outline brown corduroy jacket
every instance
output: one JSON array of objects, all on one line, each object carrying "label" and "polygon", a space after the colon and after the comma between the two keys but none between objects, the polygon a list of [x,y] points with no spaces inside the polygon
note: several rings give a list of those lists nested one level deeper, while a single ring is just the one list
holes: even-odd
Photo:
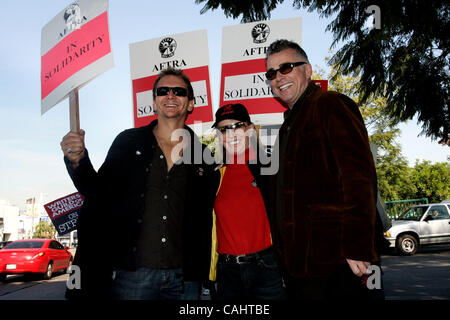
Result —
[{"label": "brown corduroy jacket", "polygon": [[272,229],[275,247],[280,259],[281,266],[291,276],[298,277],[331,275],[337,266],[346,263],[345,258],[371,262],[378,261],[374,246],[376,210],[376,174],[373,158],[370,150],[367,131],[356,103],[347,96],[331,91],[325,92],[312,83],[289,113],[280,131],[279,138],[280,169],[274,179],[274,189],[272,194],[276,196],[272,219]]}]

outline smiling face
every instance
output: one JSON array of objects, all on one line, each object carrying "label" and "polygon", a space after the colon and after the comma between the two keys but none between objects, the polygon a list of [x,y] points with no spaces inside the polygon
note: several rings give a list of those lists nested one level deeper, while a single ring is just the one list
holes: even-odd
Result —
[{"label": "smiling face", "polygon": [[[311,79],[312,69],[310,63],[303,65],[294,67],[290,73],[284,74],[277,72],[275,78],[270,81],[273,91],[281,100],[287,104],[291,110],[293,106],[307,88]],[[279,68],[281,64],[290,62],[291,63],[303,61],[307,61],[293,49],[289,48],[279,52],[271,54],[267,59],[266,65],[268,70],[273,69],[275,70]]]},{"label": "smiling face", "polygon": [[[187,96],[176,96],[172,90],[170,90],[168,95],[162,96],[156,96],[154,99],[154,105],[158,113],[158,118],[181,118],[185,119],[188,113],[192,111],[194,107],[194,100],[189,100]],[[158,83],[158,87],[182,87],[187,89],[186,83],[180,77],[173,75],[165,75]]]},{"label": "smiling face", "polygon": [[[249,146],[249,139],[248,134],[246,134],[247,130],[254,129],[254,124],[245,124],[244,126],[239,128],[226,130],[222,135],[223,140],[223,144],[226,150],[229,155],[240,155],[244,153]],[[238,120],[229,119],[220,121],[215,128],[220,128],[242,122]]]}]

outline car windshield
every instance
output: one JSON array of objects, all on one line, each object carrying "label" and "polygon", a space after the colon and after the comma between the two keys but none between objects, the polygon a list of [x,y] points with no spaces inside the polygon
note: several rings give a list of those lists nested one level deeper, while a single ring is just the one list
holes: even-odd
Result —
[{"label": "car windshield", "polygon": [[16,241],[18,242],[13,242],[11,243],[3,249],[35,249],[42,248],[44,241]]}]

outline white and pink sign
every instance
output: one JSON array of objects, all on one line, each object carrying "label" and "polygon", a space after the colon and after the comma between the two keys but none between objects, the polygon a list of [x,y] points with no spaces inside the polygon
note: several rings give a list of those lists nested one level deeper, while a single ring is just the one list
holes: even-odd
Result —
[{"label": "white and pink sign", "polygon": [[220,106],[230,103],[242,103],[247,107],[253,122],[260,125],[279,124],[283,122],[282,113],[286,110],[272,92],[269,81],[265,78],[266,67],[265,63],[266,51],[269,45],[274,41],[280,39],[286,39],[296,42],[301,45],[301,18],[286,19],[255,22],[226,27],[223,28],[222,45],[222,65],[220,99]]},{"label": "white and pink sign", "polygon": [[42,28],[41,43],[41,115],[67,97],[70,91],[83,85],[113,66],[113,59],[111,50],[108,17],[108,0],[78,0],[63,10]]},{"label": "white and pink sign", "polygon": [[135,127],[140,127],[146,125],[156,118],[157,115],[154,109],[152,92],[154,83],[156,80],[160,71],[169,67],[180,69],[189,77],[194,90],[195,106],[193,111],[186,120],[186,124],[192,124],[195,122],[210,122],[213,120],[209,70],[209,61],[207,35],[206,30],[196,31],[166,36],[130,44],[130,60],[132,87],[134,123]]}]

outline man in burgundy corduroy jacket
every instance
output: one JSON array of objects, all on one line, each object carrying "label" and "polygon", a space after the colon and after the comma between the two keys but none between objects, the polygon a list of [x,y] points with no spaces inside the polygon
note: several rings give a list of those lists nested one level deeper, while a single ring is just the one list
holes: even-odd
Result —
[{"label": "man in burgundy corduroy jacket", "polygon": [[376,222],[376,204],[377,188],[375,167],[369,144],[367,131],[357,105],[352,99],[340,93],[322,90],[311,81],[312,69],[305,52],[296,43],[285,40],[277,40],[268,47],[266,62],[267,70],[266,77],[270,81],[273,91],[288,107],[275,149],[275,157],[279,155],[279,171],[274,177],[272,227],[274,242],[285,277],[289,299],[361,299],[370,298],[371,293],[365,282],[370,271],[369,265],[380,261],[375,248]]}]

